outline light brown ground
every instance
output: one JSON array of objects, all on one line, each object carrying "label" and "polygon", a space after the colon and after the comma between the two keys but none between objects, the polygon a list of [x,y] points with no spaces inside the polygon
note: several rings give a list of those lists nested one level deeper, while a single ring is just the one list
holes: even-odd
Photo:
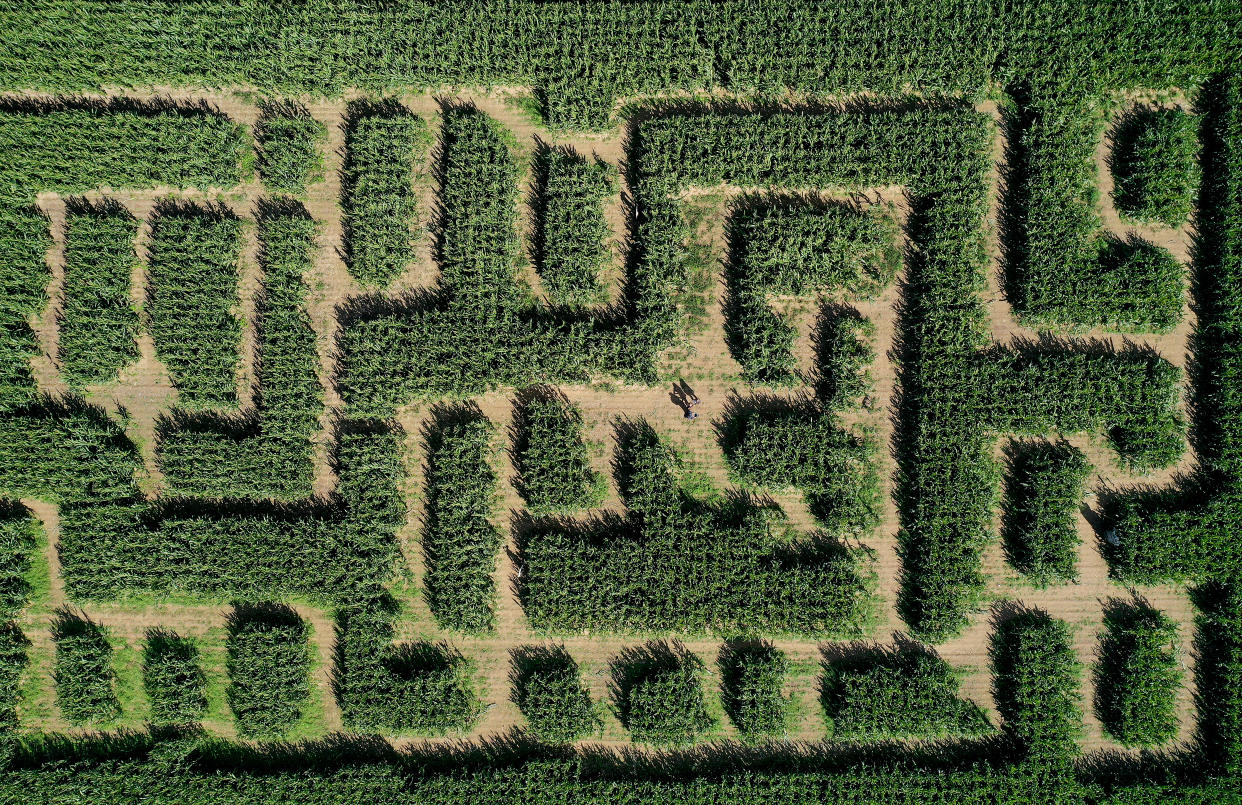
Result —
[{"label": "light brown ground", "polygon": [[[584,410],[596,470],[607,476],[614,416],[644,417],[719,487],[730,480],[711,426],[732,391],[742,390],[738,367],[724,347],[720,276],[710,289],[705,326],[681,348],[670,350],[668,362],[703,398],[698,421],[686,421],[670,399],[668,382],[653,388],[610,384],[563,387],[564,392]],[[316,329],[327,403],[317,444],[317,492],[329,493],[336,482],[326,462],[327,429],[340,410],[340,400],[328,380],[334,369],[333,341],[335,305],[359,290],[341,258],[340,171],[345,105],[354,92],[340,101],[303,100],[327,129],[325,178],[308,189],[305,205],[320,226],[318,255],[308,281],[312,288],[308,307]],[[118,646],[119,675],[133,682],[145,628],[159,624],[199,638],[213,683],[207,728],[222,735],[235,734],[222,694],[224,606],[131,604],[92,605],[87,612],[108,626]],[[984,559],[994,594],[1044,607],[1077,627],[1075,647],[1086,668],[1092,665],[1103,601],[1125,591],[1110,582],[1086,518],[1081,518],[1080,583],[1038,592],[1026,586],[1007,565],[996,542]],[[490,637],[447,636],[478,665],[481,692],[490,707],[472,735],[498,734],[523,721],[508,699],[508,651],[515,646],[542,639],[531,631],[508,583],[514,568],[506,550],[497,561],[497,633]],[[399,537],[407,566],[394,588],[404,604],[398,638],[442,637],[420,595],[423,446],[420,431],[427,407],[411,405],[396,418],[406,434],[408,520]],[[519,88],[402,96],[402,102],[438,129],[438,97],[469,99],[512,131],[522,157],[529,156],[536,136],[550,144],[567,144],[619,167],[623,157],[621,131],[568,137],[546,131],[511,103]],[[53,650],[47,629],[52,609],[65,600],[56,562],[56,507],[28,501],[47,531],[48,544],[42,555],[50,573],[50,587],[28,610],[32,663],[26,687],[33,695],[23,706],[24,723],[35,730],[64,728],[54,705],[50,676]],[[147,337],[142,338],[140,362],[124,371],[120,381],[90,394],[100,404],[123,404],[135,418],[128,431],[142,447],[152,495],[158,487],[153,450],[154,420],[176,397]],[[846,419],[849,427],[873,427],[885,447],[892,441],[890,407],[896,376],[891,354],[897,297],[895,286],[877,300],[855,305],[876,326],[873,407]],[[799,720],[790,737],[814,741],[824,733],[816,696],[820,644],[812,639],[774,641],[789,654],[794,670],[785,688],[799,700]],[[993,713],[987,655],[990,624],[986,613],[979,613],[963,635],[938,647],[942,656],[965,672],[962,692]],[[63,390],[55,370],[56,334],[53,322],[63,268],[63,200],[46,193],[39,201],[52,219],[54,243],[48,255],[53,278],[48,311],[37,322],[45,353],[35,364],[41,387],[50,392]],[[866,542],[874,550],[884,611],[874,639],[885,642],[902,627],[894,608],[900,567],[896,552],[897,515],[890,495],[885,496],[884,522]],[[312,624],[317,705],[298,735],[320,734],[342,726],[329,687],[332,629],[328,613],[299,605],[298,610]],[[420,213],[412,263],[387,291],[394,294],[435,284],[436,272],[426,228],[433,207],[432,148],[414,170]],[[514,472],[502,447],[511,415],[511,393],[496,391],[476,400],[497,428],[495,464],[500,482],[495,522],[504,532],[521,503],[509,481]],[[640,638],[584,634],[560,638],[581,665],[594,698],[606,701],[609,658]],[[721,187],[688,191],[682,206],[709,210],[694,238],[719,267],[724,253],[722,227],[725,204],[740,188]],[[1002,343],[1033,333],[1017,325],[998,285],[1000,266],[994,237],[1000,170],[993,171],[992,262],[985,299],[994,338]],[[198,93],[159,88],[149,93],[126,92],[130,97],[171,96],[180,100],[206,100],[237,121],[252,126],[259,113],[253,97],[244,93]],[[251,392],[253,292],[259,280],[252,226],[241,268],[247,358],[239,381],[243,404]],[[1184,589],[1156,588],[1142,591],[1181,624],[1188,680],[1193,613]],[[1101,439],[1073,435],[1070,440],[1085,450],[1097,469],[1091,488],[1136,480],[1121,472]],[[698,637],[685,643],[708,664],[710,709],[720,718],[719,736],[734,734],[717,701],[715,660],[721,641]],[[143,221],[135,247],[144,258],[150,208],[168,189],[109,193]],[[262,189],[253,181],[235,190],[176,193],[180,197],[220,199],[247,220]],[[1186,338],[1193,324],[1188,311],[1181,328],[1165,337],[1133,337],[1183,367]],[[797,314],[800,336],[796,351],[802,367],[810,370],[809,333],[814,304],[778,299],[780,306]],[[1112,747],[1091,714],[1089,674],[1083,676],[1088,748]],[[900,218],[906,209],[900,187],[869,188],[860,201],[892,204]],[[624,227],[619,196],[607,207],[619,278]],[[811,528],[811,520],[798,494],[775,495],[798,528]],[[1185,259],[1187,232],[1145,232]],[[600,741],[626,745],[626,735],[614,717],[607,714]],[[1105,224],[1119,232],[1120,223],[1110,208],[1107,171],[1100,172]],[[1190,737],[1193,708],[1189,686],[1181,693],[1182,739]],[[892,491],[893,463],[887,448],[878,456],[886,492]],[[1189,457],[1174,469],[1140,479],[1162,484],[1193,465]],[[144,710],[141,695],[121,723],[138,726]],[[134,275],[135,301],[141,301],[142,271]],[[612,485],[604,506],[621,508]],[[528,224],[523,206],[516,215],[520,234]],[[525,165],[519,203],[524,203],[528,172]],[[980,104],[980,111],[996,116],[995,104]],[[537,278],[528,270],[524,275],[538,293]],[[999,138],[995,150],[998,166],[1003,149]],[[1116,334],[1091,332],[1117,342]]]}]

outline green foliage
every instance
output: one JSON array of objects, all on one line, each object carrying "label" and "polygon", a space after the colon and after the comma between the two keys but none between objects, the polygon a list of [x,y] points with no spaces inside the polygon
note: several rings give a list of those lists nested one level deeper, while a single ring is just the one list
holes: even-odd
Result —
[{"label": "green foliage", "polygon": [[29,663],[27,652],[30,642],[17,623],[11,620],[0,621],[0,741],[7,741],[9,731],[19,724],[17,706],[21,693],[22,678]]},{"label": "green foliage", "polygon": [[[441,212],[434,251],[441,273],[435,290],[392,301],[363,300],[344,309],[339,344],[341,372],[339,386],[348,410],[359,416],[386,417],[413,397],[468,396],[499,386],[527,386],[537,382],[586,382],[601,372],[653,382],[657,355],[678,331],[678,303],[687,297],[684,266],[679,263],[650,267],[631,257],[624,303],[589,315],[537,305],[528,288],[518,281],[517,264],[522,255],[516,226],[518,168],[508,132],[473,107],[448,104],[442,110],[439,175]],[[674,219],[667,243],[660,229],[662,247],[679,241],[682,225]]]},{"label": "green foliage", "polygon": [[363,286],[384,286],[397,277],[413,257],[414,234],[413,227],[417,212],[417,198],[412,184],[415,161],[428,141],[426,123],[393,100],[380,102],[356,101],[350,107],[346,124],[345,158],[342,176],[342,199],[345,257],[351,273]]},{"label": "green foliage", "polygon": [[490,464],[494,426],[475,407],[440,409],[425,432],[427,456],[425,497],[426,505],[422,542],[426,572],[423,581],[428,606],[442,627],[469,632],[487,632],[494,628],[496,591],[493,578],[497,552],[503,542],[503,535],[490,520],[496,501],[496,476]]},{"label": "green foliage", "polygon": [[836,202],[825,202],[814,196],[780,194],[769,196],[744,196],[735,203],[728,223],[731,257],[747,285],[762,292],[779,295],[804,296],[817,291],[842,292],[867,298],[877,295],[893,279],[900,266],[900,255],[892,241],[898,233],[882,210],[861,208]]},{"label": "green foliage", "polygon": [[990,379],[996,396],[985,410],[985,421],[997,431],[1033,434],[1084,431],[1104,434],[1123,464],[1132,471],[1143,472],[1172,465],[1183,453],[1185,423],[1178,409],[1180,370],[1153,352],[1131,346],[1118,350],[1103,342],[1078,342],[1079,350],[1063,350],[1053,343],[1045,341],[1019,344],[1016,350],[988,350],[979,364],[983,380]]},{"label": "green foliage", "polygon": [[1113,575],[1131,583],[1161,583],[1178,580],[1232,577],[1242,562],[1238,542],[1230,536],[1238,531],[1242,460],[1242,352],[1238,349],[1242,304],[1242,170],[1242,89],[1235,75],[1210,82],[1201,92],[1203,181],[1196,224],[1198,230],[1194,303],[1198,325],[1192,343],[1194,357],[1191,394],[1195,419],[1191,437],[1201,471],[1175,487],[1120,495],[1108,502],[1105,550]]},{"label": "green foliage", "polygon": [[542,377],[588,380],[583,364],[599,359],[580,324],[570,328],[568,343],[562,338],[563,326],[534,308],[529,290],[516,282],[516,264],[521,246],[514,223],[517,206],[518,169],[506,133],[497,123],[471,107],[447,105],[442,110],[439,177],[441,210],[434,253],[441,270],[437,290],[391,303],[378,303],[347,311],[340,339],[342,375],[338,384],[347,407],[360,416],[387,416],[414,396],[467,396],[497,385],[525,385]]},{"label": "green foliage", "polygon": [[1002,529],[1007,557],[1012,564],[1039,586],[1077,580],[1077,550],[1080,543],[1076,516],[1083,499],[1084,484],[1092,468],[1082,452],[1065,442],[1019,441],[1008,447],[1009,463],[1005,483],[1004,519]]},{"label": "green foliage", "polygon": [[[639,201],[626,301],[627,325],[616,330],[556,326],[539,332],[558,336],[539,341],[564,369],[566,356],[596,355],[609,366],[638,365],[632,360],[668,338],[678,317],[676,295],[669,292],[686,268],[676,250],[666,248],[683,230],[673,197],[685,187],[720,183],[816,186],[905,182],[919,200],[911,231],[920,256],[913,262],[909,332],[903,335],[902,434],[918,435],[902,447],[899,497],[909,522],[935,523],[935,530],[903,530],[903,558],[906,563],[902,613],[927,634],[950,634],[983,594],[977,565],[994,488],[986,457],[986,437],[979,429],[988,383],[963,384],[959,378],[978,376],[979,307],[961,306],[979,287],[984,263],[977,232],[983,218],[989,132],[984,118],[952,103],[889,108],[871,104],[829,113],[811,106],[774,114],[701,106],[641,120],[631,141],[633,187]],[[443,289],[433,305],[403,310],[399,327],[412,341],[377,341],[367,346],[372,378],[397,403],[403,383],[420,384],[429,373],[390,365],[390,357],[427,362],[450,389],[459,390],[462,376],[485,385],[497,381],[497,371],[463,372],[459,356],[487,357],[487,350],[463,349],[459,339],[477,329],[449,325],[450,342],[439,342],[408,324],[413,320],[445,323],[444,310],[460,303],[461,324],[492,322],[487,332],[521,333],[507,324],[547,325],[550,320],[528,312],[529,301],[512,280],[516,235],[511,236],[513,159],[504,140],[486,118],[470,110],[449,107],[445,113]],[[1149,450],[1130,422],[1108,422],[1116,410],[1096,404],[1088,420],[1066,406],[1027,417],[1033,427],[1061,426],[1066,418],[1092,428],[1114,430],[1130,453]],[[345,324],[346,347],[362,323],[386,329],[396,320],[381,316]],[[527,363],[492,351],[504,372],[526,372]],[[351,396],[350,349],[346,348],[342,394]],[[1092,356],[1094,362],[1076,361],[1075,367],[1109,366],[1110,356]],[[1133,373],[1137,385],[1160,379],[1158,372]],[[1122,413],[1132,419],[1152,412],[1135,405]],[[1150,393],[1141,399],[1166,405],[1168,398]],[[517,318],[488,319],[498,308]],[[918,137],[894,138],[893,131],[919,132]],[[584,350],[564,349],[581,335]],[[1175,417],[1162,420],[1173,432]],[[478,262],[478,254],[500,257]]]},{"label": "green foliage", "polygon": [[193,641],[161,628],[147,629],[142,669],[144,687],[151,705],[151,721],[158,724],[188,725],[198,722],[204,714],[207,704],[204,692],[206,678],[199,661],[199,651]]},{"label": "green foliage", "polygon": [[529,621],[538,628],[566,631],[675,629],[695,632],[738,628],[857,635],[865,631],[874,616],[870,580],[859,568],[862,551],[850,548],[820,533],[791,536],[780,512],[739,494],[718,505],[696,501],[679,485],[675,458],[646,422],[619,422],[617,428],[616,481],[628,511],[624,516],[607,513],[579,522],[563,519],[533,520],[518,524],[520,559],[518,593]]},{"label": "green foliage", "polygon": [[1204,760],[1212,769],[1236,777],[1242,769],[1242,648],[1242,589],[1234,580],[1207,584],[1195,590],[1194,601],[1201,612],[1196,619],[1198,638],[1196,642],[1195,685],[1199,719],[1197,739],[1202,747]]},{"label": "green foliage", "polygon": [[607,293],[599,277],[610,261],[607,246],[610,230],[604,216],[604,202],[614,191],[610,165],[600,161],[589,162],[571,149],[542,146],[536,151],[533,165],[535,184],[531,201],[533,232],[531,238],[532,260],[550,302],[555,306],[573,309],[589,307],[607,301]]},{"label": "green foliage", "polygon": [[874,440],[858,437],[843,429],[835,418],[815,405],[757,398],[738,401],[735,411],[727,413],[722,431],[725,456],[733,472],[744,482],[777,490],[793,486],[804,492],[811,512],[831,533],[866,534],[879,522],[882,498],[873,459],[876,451]]},{"label": "green foliage", "polygon": [[[814,106],[754,110],[708,104],[675,104],[635,126],[630,137],[632,183],[640,209],[634,227],[633,284],[640,289],[648,279],[674,276],[681,264],[677,244],[681,233],[675,195],[689,187],[714,185],[808,187],[906,185],[914,212],[908,225],[911,253],[899,345],[902,394],[898,416],[898,509],[902,515],[903,584],[899,602],[901,614],[921,636],[939,640],[960,630],[986,592],[979,559],[987,539],[996,486],[987,431],[979,427],[994,396],[988,377],[996,357],[979,355],[986,342],[980,291],[984,286],[987,255],[983,240],[992,134],[987,119],[966,106],[949,102],[895,106],[865,103],[830,109]],[[677,304],[670,296],[639,294],[654,321]],[[1051,417],[1054,423],[1074,412],[1059,408]],[[1133,417],[1152,412],[1138,406],[1125,412]]]},{"label": "green foliage", "polygon": [[894,243],[897,233],[894,223],[880,211],[821,201],[813,196],[744,196],[734,204],[725,227],[729,253],[726,260],[725,332],[732,355],[743,366],[743,377],[750,382],[787,385],[795,382],[795,360],[791,350],[797,332],[788,317],[775,313],[768,304],[769,295],[804,297],[817,292],[840,297],[872,297],[890,283],[900,267],[900,255]]},{"label": "green foliage", "polygon": [[[34,401],[35,387],[28,360],[40,350],[28,318],[41,312],[47,302],[46,289],[50,276],[44,255],[52,244],[49,220],[31,204],[41,190],[71,196],[104,187],[123,189],[234,187],[246,179],[251,157],[244,129],[204,106],[176,105],[164,102],[66,100],[58,102],[0,102],[0,150],[9,155],[0,168],[0,313],[0,406],[24,405]],[[110,344],[124,340],[123,331],[96,335]]]},{"label": "green foliage", "polygon": [[1197,119],[1178,108],[1137,108],[1123,116],[1112,133],[1113,148],[1109,165],[1114,177],[1114,201],[1119,210],[1137,221],[1178,227],[1190,217],[1199,180]]},{"label": "green foliage", "polygon": [[[642,271],[655,277],[667,273],[677,254],[655,244],[673,242],[676,205],[667,197],[689,186],[712,186],[722,181],[741,186],[817,187],[898,183],[914,185],[912,193],[935,193],[938,213],[929,212],[918,231],[936,232],[935,248],[926,255],[928,265],[954,265],[957,272],[976,264],[978,243],[973,217],[983,212],[974,190],[983,179],[988,132],[970,113],[948,106],[885,107],[860,104],[845,110],[826,110],[812,105],[779,112],[691,106],[681,113],[656,116],[638,128],[634,141],[642,183],[644,212],[634,233],[641,244],[650,244],[640,256]],[[951,342],[961,344],[963,339],[953,335]],[[909,139],[893,132],[911,132]],[[944,290],[945,298],[959,298]]]},{"label": "green foliage", "polygon": [[511,650],[512,671],[510,675],[511,697],[527,720],[529,732],[542,741],[561,743],[573,741],[598,730],[602,723],[588,690],[582,683],[578,666],[563,646],[541,646],[525,645]]},{"label": "green foliage", "polygon": [[31,558],[37,547],[36,534],[37,523],[26,509],[18,503],[0,499],[0,620],[5,620],[18,613],[24,606],[31,591],[28,575],[31,567]]},{"label": "green foliage", "polygon": [[1008,121],[1010,148],[1002,239],[1006,249],[1007,295],[1022,322],[1039,326],[1104,326],[1125,331],[1171,331],[1182,318],[1182,266],[1167,252],[1141,240],[1120,241],[1102,233],[1102,223],[1097,213],[1095,148],[1105,124],[1095,100],[1047,88],[1035,92],[1023,85],[1012,92]]},{"label": "green foliage", "polygon": [[1153,746],[1167,742],[1177,735],[1176,695],[1181,681],[1178,659],[1177,624],[1143,601],[1125,602],[1113,600],[1105,609],[1105,634],[1101,640],[1095,675],[1095,711],[1110,736],[1127,746]]},{"label": "green foliage", "polygon": [[[143,733],[124,741],[79,741],[66,748],[63,743],[30,741],[22,745],[15,764],[0,780],[0,795],[19,802],[70,802],[85,791],[96,800],[120,803],[140,797],[145,805],[268,805],[274,802],[325,805],[356,801],[432,805],[468,802],[575,803],[636,802],[798,805],[826,801],[838,805],[885,805],[889,803],[984,805],[1221,805],[1235,800],[1236,780],[1202,775],[1174,782],[1159,773],[1137,779],[1106,776],[1082,780],[1026,765],[995,765],[983,761],[951,767],[916,768],[882,759],[878,763],[770,765],[740,757],[736,746],[700,747],[658,755],[662,763],[696,763],[706,767],[693,774],[658,773],[648,756],[586,749],[578,752],[536,751],[519,754],[504,747],[453,744],[458,751],[445,757],[414,748],[414,764],[402,753],[376,752],[376,743],[366,736],[299,743],[282,750],[221,741],[204,742],[190,759],[168,759],[179,747],[177,738],[160,742]],[[72,755],[72,749],[99,751],[119,743],[112,757],[99,761]]]},{"label": "green foliage", "polygon": [[581,411],[562,394],[545,386],[527,391],[515,401],[513,424],[511,429],[513,462],[518,474],[515,484],[532,514],[544,514],[593,508],[601,503],[606,493],[606,481],[590,467],[587,446],[583,439],[583,421]]},{"label": "green foliage", "polygon": [[707,712],[701,681],[704,668],[702,661],[678,642],[651,641],[640,646],[625,649],[613,660],[610,690],[616,715],[634,741],[659,745],[678,745],[691,743],[715,722]]},{"label": "green foliage", "polygon": [[324,171],[324,162],[321,150],[327,135],[323,125],[313,118],[303,106],[290,102],[278,103],[264,103],[262,113],[254,132],[258,144],[257,163],[261,179],[268,191],[300,195],[304,193],[307,185],[322,178]]},{"label": "green foliage", "polygon": [[224,207],[167,202],[161,205],[151,221],[146,305],[157,356],[164,362],[178,393],[177,405],[187,409],[235,405],[242,326],[234,310],[238,305],[239,264],[242,230],[241,222]]},{"label": "green foliage", "polygon": [[[20,5],[9,12],[1,45],[15,57],[0,74],[0,85],[12,89],[39,88],[73,92],[123,82],[135,86],[248,86],[291,94],[337,95],[354,86],[378,91],[441,86],[533,85],[540,110],[557,127],[603,127],[620,99],[654,93],[724,88],[744,93],[895,91],[953,89],[969,95],[1016,77],[1038,77],[1063,88],[1189,87],[1213,71],[1235,65],[1233,8],[1200,0],[1156,8],[1137,16],[1129,8],[1083,1],[1015,7],[984,4],[954,7],[951,16],[939,0],[916,0],[877,20],[874,5],[856,0],[837,5],[791,0],[758,6],[664,0],[639,5],[568,7],[538,3],[514,5],[494,0],[449,8],[426,2],[400,4],[377,14],[374,6],[311,1],[299,13],[273,12],[212,0],[187,17],[181,4],[105,7],[89,18],[59,17]],[[95,56],[69,60],[46,45],[60,38]]]},{"label": "green foliage", "polygon": [[[1143,258],[1111,265],[1093,211],[1091,153],[1103,126],[1101,98],[1116,89],[1193,87],[1205,76],[1236,67],[1236,11],[1230,4],[1200,0],[1135,8],[1123,3],[966,4],[947,13],[941,0],[891,4],[797,0],[755,4],[655,0],[640,4],[372,4],[310,0],[293,8],[204,1],[194,3],[95,4],[89,14],[60,13],[73,3],[12,4],[0,25],[0,87],[70,93],[119,86],[252,87],[259,92],[334,95],[351,86],[377,92],[432,86],[534,85],[533,101],[553,125],[604,126],[621,98],[708,90],[756,95],[756,131],[772,119],[772,138],[752,138],[734,115],[667,141],[664,153],[681,166],[672,192],[645,170],[653,133],[678,116],[675,103],[625,125],[635,144],[625,163],[634,176],[633,244],[623,302],[605,323],[482,309],[442,327],[447,339],[390,315],[357,343],[374,349],[373,374],[364,378],[346,361],[342,390],[353,412],[384,417],[434,375],[442,392],[613,373],[630,380],[651,377],[652,357],[675,336],[684,256],[674,196],[701,164],[705,184],[806,187],[906,184],[910,189],[911,280],[899,343],[901,404],[897,437],[903,571],[902,614],[925,635],[951,635],[982,596],[978,565],[995,491],[988,433],[1014,419],[987,408],[993,398],[1006,406],[1035,390],[1043,413],[1026,419],[1032,430],[1075,423],[1076,385],[1107,360],[1049,372],[1038,386],[1002,383],[982,370],[997,355],[970,356],[986,339],[976,295],[987,263],[971,233],[983,232],[982,148],[956,149],[986,129],[967,113],[950,133],[935,125],[883,125],[888,152],[869,136],[845,133],[838,149],[802,136],[764,98],[820,93],[948,92],[973,102],[995,87],[1033,80],[1031,135],[1009,138],[1034,156],[1008,162],[1035,175],[1037,192],[1011,194],[1028,234],[1026,276],[1011,297],[1027,321],[1141,328],[1169,326],[1170,264]],[[0,782],[1,797],[27,801],[323,801],[703,800],[730,802],[882,801],[1129,803],[1225,801],[1236,795],[1236,780],[1214,781],[1201,767],[1237,770],[1237,602],[1204,618],[1217,652],[1205,658],[1205,750],[1171,775],[1144,760],[1120,773],[1093,767],[1079,778],[990,763],[921,769],[902,764],[824,769],[811,763],[777,771],[735,758],[691,775],[612,769],[594,757],[467,765],[459,752],[447,763],[339,764],[287,769],[303,760],[207,745],[193,763],[167,762],[169,747],[97,759],[115,743],[32,739]],[[75,101],[30,110],[5,101],[0,129],[0,404],[7,409],[34,401],[29,359],[39,348],[27,321],[45,305],[47,221],[26,205],[38,190],[75,194],[97,187],[234,186],[247,174],[245,130],[205,110]],[[1237,210],[1236,154],[1213,140],[1237,140],[1236,111],[1230,127],[1207,121],[1205,183],[1231,193],[1208,192],[1196,292],[1195,409],[1201,477],[1171,493],[1137,498],[1116,525],[1126,572],[1155,578],[1231,576],[1240,558],[1229,537],[1237,532],[1236,368]],[[1118,431],[1123,452],[1153,464],[1170,456],[1172,443],[1151,427],[1136,437],[1159,449],[1137,449],[1125,423],[1091,418],[1090,430]],[[271,550],[300,558],[307,547],[350,561],[357,536],[339,543],[327,530],[276,541]],[[140,588],[178,554],[143,545],[120,558]],[[3,476],[74,498],[82,493],[8,465],[11,452],[0,451]],[[435,372],[382,371],[384,354]],[[787,155],[799,171],[821,159],[832,167],[819,177],[782,168]],[[703,157],[740,146],[742,166]],[[11,430],[43,432],[23,410]],[[236,544],[225,526],[204,543]],[[1124,384],[1110,393],[1127,402],[1135,387]],[[80,517],[86,506],[68,501],[67,517]],[[370,539],[371,559],[392,555]],[[153,557],[154,571],[138,564],[139,551]],[[105,533],[96,554],[116,547]],[[445,776],[422,768],[452,765]]]},{"label": "green foliage", "polygon": [[0,406],[7,408],[30,403],[36,396],[36,388],[30,360],[40,352],[40,345],[30,322],[32,317],[40,315],[46,304],[46,287],[51,278],[44,258],[52,242],[50,221],[38,210],[0,203],[0,296]]},{"label": "green foliage", "polygon": [[994,629],[991,651],[994,678],[993,695],[1007,732],[1014,738],[1022,752],[1034,761],[1056,765],[1070,761],[1077,751],[1075,741],[1080,734],[1082,717],[1079,706],[1078,678],[1081,670],[1075,654],[1069,625],[1040,610],[1019,610],[1003,614]]},{"label": "green foliage", "polygon": [[127,498],[135,494],[134,473],[141,463],[138,451],[121,429],[99,409],[70,397],[57,400],[47,400],[0,415],[0,490],[6,498],[37,498],[61,503],[106,501]]},{"label": "green foliage", "polygon": [[815,335],[816,357],[818,377],[815,386],[817,402],[825,411],[837,411],[854,407],[861,397],[872,388],[868,368],[876,356],[869,342],[874,336],[874,325],[850,308],[829,308],[820,316]]},{"label": "green foliage", "polygon": [[111,667],[112,651],[105,628],[84,616],[67,608],[58,609],[52,625],[52,637],[56,645],[55,669],[54,673],[57,705],[65,719],[74,724],[105,723],[120,715],[121,709],[114,688],[114,675]]},{"label": "green foliage", "polygon": [[900,644],[892,649],[881,647],[855,647],[833,654],[826,651],[820,691],[829,737],[834,739],[933,738],[978,736],[989,732],[991,727],[984,712],[970,700],[958,698],[959,677],[946,662],[922,646]]},{"label": "green foliage", "polygon": [[448,644],[423,641],[396,644],[392,643],[396,603],[386,595],[358,601],[336,613],[337,626],[333,678],[334,692],[346,726],[358,730],[432,734],[469,731],[484,710],[475,693],[472,681],[474,665]]},{"label": "green foliage", "polygon": [[[679,114],[653,116],[638,123],[630,143],[629,163],[636,210],[623,300],[614,315],[563,319],[534,305],[514,278],[518,247],[513,225],[515,163],[503,138],[488,119],[471,108],[446,107],[442,134],[440,284],[435,292],[398,301],[358,303],[347,310],[341,337],[342,395],[351,410],[364,416],[386,416],[414,395],[472,394],[497,385],[525,385],[532,381],[581,382],[600,371],[649,382],[654,379],[655,357],[679,334],[689,258],[680,245],[687,231],[674,195],[690,186],[717,185],[723,178],[739,184],[837,185],[906,180],[913,162],[908,146],[885,136],[895,126],[921,133],[935,127],[944,137],[926,145],[932,183],[949,181],[950,169],[963,169],[982,185],[986,170],[987,128],[962,125],[961,110],[920,107],[912,110],[868,108],[846,114],[824,114],[814,108],[773,115],[694,106]],[[965,162],[943,156],[969,147]],[[970,209],[982,215],[983,203]]]},{"label": "green foliage", "polygon": [[62,376],[71,387],[78,388],[115,379],[120,369],[138,359],[138,317],[130,299],[130,279],[137,260],[133,244],[139,223],[119,205],[83,203],[67,205],[65,230],[63,303],[57,317],[59,354]]},{"label": "green foliage", "polygon": [[254,410],[242,420],[211,413],[195,415],[179,412],[159,423],[160,442],[157,457],[169,495],[294,500],[310,497],[314,480],[313,447],[310,441],[323,406],[323,390],[316,372],[318,357],[315,332],[305,307],[309,290],[306,277],[311,268],[317,226],[299,203],[267,200],[259,203],[260,262],[264,271],[263,286],[255,305],[258,323],[257,386]]},{"label": "green foliage", "polygon": [[1184,267],[1170,252],[1132,234],[1126,241],[1106,236],[1100,241],[1098,253],[1099,271],[1091,292],[1099,297],[1091,300],[1096,312],[1077,314],[1079,321],[1088,322],[1098,319],[1122,325],[1126,329],[1149,330],[1165,332],[1173,329],[1182,318]]},{"label": "green foliage", "polygon": [[724,710],[744,740],[759,740],[774,736],[778,737],[786,735],[791,717],[790,701],[780,693],[790,666],[785,654],[767,641],[737,639],[725,642],[718,659],[721,682],[721,697]]},{"label": "green foliage", "polygon": [[816,377],[807,380],[814,383],[816,399],[801,397],[786,399],[760,395],[731,398],[723,419],[717,426],[726,459],[735,476],[744,483],[775,489],[794,487],[803,491],[812,514],[832,533],[867,534],[879,523],[883,497],[875,465],[876,443],[871,437],[858,436],[844,429],[834,413],[852,406],[871,385],[867,368],[875,354],[863,337],[871,326],[852,309],[825,305],[816,328]]},{"label": "green foliage", "polygon": [[281,736],[300,718],[309,697],[310,649],[308,645],[309,627],[291,607],[273,603],[235,604],[228,617],[227,662],[229,681],[227,696],[240,736],[268,738]]},{"label": "green foliage", "polygon": [[17,707],[21,677],[28,663],[26,648],[29,642],[16,621],[32,590],[28,578],[37,544],[36,536],[37,522],[21,504],[0,499],[0,741],[9,729],[17,725]]},{"label": "green foliage", "polygon": [[326,602],[346,600],[391,576],[398,553],[395,533],[404,521],[405,510],[400,488],[402,476],[397,433],[344,427],[335,452],[340,481],[334,501],[279,506],[241,501],[220,505],[204,501],[186,501],[155,505],[138,500],[62,506],[59,557],[67,589],[74,598],[110,599],[130,593],[156,592],[205,596],[215,600],[237,597],[303,596]]},{"label": "green foliage", "polygon": [[0,199],[30,201],[42,190],[66,194],[79,194],[104,187],[115,189],[186,188],[231,188],[248,179],[253,156],[245,129],[207,106],[154,101],[70,99],[66,101],[37,102],[7,101],[0,105],[0,149],[11,155],[0,171]]}]

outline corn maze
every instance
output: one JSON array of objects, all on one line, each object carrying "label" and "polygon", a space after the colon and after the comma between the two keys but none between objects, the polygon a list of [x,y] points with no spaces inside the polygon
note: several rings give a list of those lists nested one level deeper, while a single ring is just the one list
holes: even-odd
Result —
[{"label": "corn maze", "polygon": [[19,3],[0,15],[0,389],[0,800],[31,802],[726,802],[1199,803],[1235,801],[1242,768],[1242,581],[1242,18],[1212,0],[1132,14],[1123,4],[1047,2],[951,11],[938,2],[871,4],[370,4],[115,4]]}]

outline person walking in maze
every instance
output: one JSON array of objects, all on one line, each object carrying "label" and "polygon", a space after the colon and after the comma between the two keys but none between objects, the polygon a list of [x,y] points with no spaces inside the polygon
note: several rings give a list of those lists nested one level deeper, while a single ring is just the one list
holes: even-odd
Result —
[{"label": "person walking in maze", "polygon": [[674,383],[673,393],[670,395],[676,404],[682,408],[684,418],[690,420],[698,419],[698,414],[694,409],[701,401],[684,380]]}]

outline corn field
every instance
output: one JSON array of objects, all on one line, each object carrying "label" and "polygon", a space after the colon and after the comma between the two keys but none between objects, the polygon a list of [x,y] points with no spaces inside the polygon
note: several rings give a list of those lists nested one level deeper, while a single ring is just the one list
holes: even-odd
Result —
[{"label": "corn field", "polygon": [[1242,16],[1231,2],[736,0],[226,3],[218,0],[18,0],[0,9],[0,802],[782,802],[1124,805],[1235,801],[1242,766]]}]

